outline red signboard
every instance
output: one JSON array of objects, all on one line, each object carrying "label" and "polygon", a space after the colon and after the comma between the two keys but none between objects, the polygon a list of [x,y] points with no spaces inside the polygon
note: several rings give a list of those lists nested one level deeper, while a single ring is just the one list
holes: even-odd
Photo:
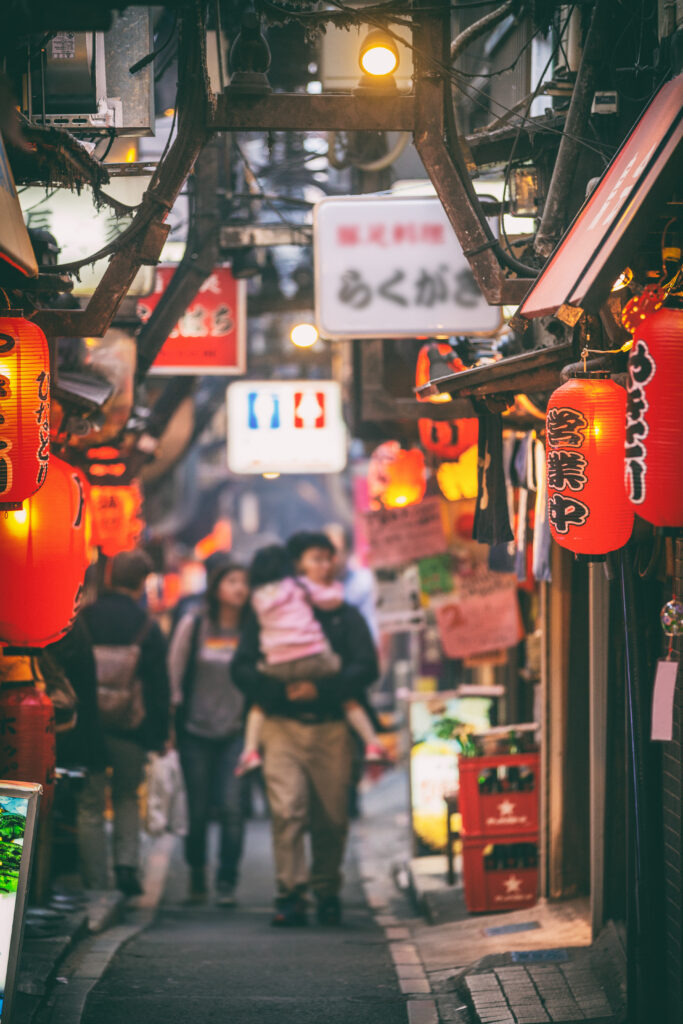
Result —
[{"label": "red signboard", "polygon": [[[199,374],[204,375],[239,375],[246,371],[246,315],[245,282],[234,279],[230,267],[216,267],[200,288],[197,295],[168,337],[152,366],[150,373],[161,375]],[[144,322],[150,317],[175,271],[175,265],[160,265],[156,268],[155,291],[150,295],[138,300],[137,313]]]},{"label": "red signboard", "polygon": [[521,315],[531,318],[552,313],[565,303],[595,311],[605,300],[615,279],[628,263],[630,248],[637,243],[638,233],[647,231],[660,198],[680,173],[680,156],[683,149],[683,73],[665,84],[647,107],[578,214],[520,308]]}]

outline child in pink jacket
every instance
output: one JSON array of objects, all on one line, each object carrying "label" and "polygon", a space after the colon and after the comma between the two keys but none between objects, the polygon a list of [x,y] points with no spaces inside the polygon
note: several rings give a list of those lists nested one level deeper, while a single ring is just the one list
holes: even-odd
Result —
[{"label": "child in pink jacket", "polygon": [[[251,602],[260,626],[260,644],[264,659],[258,666],[262,672],[286,684],[307,679],[323,686],[325,678],[339,673],[341,660],[331,647],[313,609],[332,610],[342,604],[344,597],[342,584],[337,582],[327,585],[314,583],[305,577],[295,577],[286,548],[273,545],[258,551],[249,574],[253,588]],[[366,744],[366,761],[381,762],[386,758],[369,716],[359,702],[350,699],[343,706],[346,720]],[[252,706],[247,717],[244,749],[235,774],[242,775],[262,765],[259,749],[265,715],[260,707]]]}]

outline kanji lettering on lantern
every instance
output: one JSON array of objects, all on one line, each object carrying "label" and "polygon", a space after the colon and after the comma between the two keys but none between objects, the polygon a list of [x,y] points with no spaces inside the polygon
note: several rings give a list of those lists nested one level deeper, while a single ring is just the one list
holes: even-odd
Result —
[{"label": "kanji lettering on lantern", "polygon": [[548,453],[547,471],[548,475],[548,487],[557,490],[568,488],[575,491],[581,491],[585,487],[587,480],[586,474],[587,460],[581,453],[571,451],[550,449]]},{"label": "kanji lettering on lantern", "polygon": [[546,429],[548,442],[552,447],[563,446],[581,447],[585,442],[588,425],[586,418],[581,412],[570,407],[560,407],[548,410]]},{"label": "kanji lettering on lantern", "polygon": [[550,524],[558,534],[565,535],[571,526],[582,526],[588,518],[590,511],[587,505],[575,498],[565,496],[559,493],[554,493],[550,496],[548,504]]},{"label": "kanji lettering on lantern", "polygon": [[628,494],[631,501],[635,504],[640,504],[646,499],[646,460],[647,450],[645,442],[649,432],[649,428],[645,415],[649,407],[646,395],[646,386],[655,374],[656,364],[644,339],[639,339],[632,349],[629,360],[629,376],[627,388],[627,410],[625,460],[625,475]]}]

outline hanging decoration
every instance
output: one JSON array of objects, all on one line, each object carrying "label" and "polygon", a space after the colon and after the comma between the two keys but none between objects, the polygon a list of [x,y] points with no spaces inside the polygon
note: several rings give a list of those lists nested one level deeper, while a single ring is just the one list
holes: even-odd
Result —
[{"label": "hanging decoration", "polygon": [[595,558],[622,547],[629,539],[633,523],[633,513],[626,496],[623,481],[623,447],[625,440],[626,392],[610,379],[606,370],[578,375],[557,389],[551,397],[546,416],[548,505],[551,534],[558,543],[578,555]]},{"label": "hanging decoration", "polygon": [[426,482],[424,456],[418,449],[412,449],[407,451],[401,450],[393,461],[388,464],[387,469],[388,482],[382,498],[384,506],[390,508],[399,508],[418,503],[423,499],[426,488]]},{"label": "hanging decoration", "polygon": [[645,301],[644,294],[628,303],[624,312],[633,332],[633,342],[628,361],[628,392],[625,450],[625,472],[627,494],[635,513],[659,528],[683,528],[683,475],[680,470],[683,447],[683,419],[680,396],[680,383],[683,378],[683,309],[663,308],[657,295]]},{"label": "hanging decoration", "polygon": [[[467,369],[449,341],[439,341],[433,340],[422,346],[418,354],[416,369],[416,389],[423,387],[431,381]],[[444,403],[452,400],[451,395],[445,392],[427,396],[423,396],[416,390],[417,401],[436,403]]]},{"label": "hanging decoration", "polygon": [[477,472],[478,450],[476,443],[471,448],[464,452],[458,462],[443,462],[436,471],[437,481],[444,497],[449,501],[477,498]]},{"label": "hanging decoration", "polygon": [[0,686],[0,717],[4,726],[0,739],[0,778],[39,783],[44,788],[41,800],[41,814],[47,813],[51,807],[54,795],[56,758],[56,735],[54,707],[45,690],[35,685],[35,679]]},{"label": "hanging decoration", "polygon": [[[478,441],[478,421],[477,417],[437,421],[425,417],[418,420],[418,428],[421,447],[428,451],[448,461],[457,461],[461,454]],[[416,389],[427,384],[431,380],[451,374],[462,372],[466,367],[450,343],[433,341],[422,347],[418,356],[416,371]],[[451,401],[451,395],[447,393],[438,393],[432,396],[422,397],[416,392],[419,401],[434,402],[438,403]]]},{"label": "hanging decoration", "polygon": [[476,417],[449,421],[437,421],[425,418],[418,419],[418,426],[420,443],[425,450],[433,453],[443,459],[453,462],[457,461],[463,453],[477,443],[478,437],[478,421]]},{"label": "hanging decoration", "polygon": [[87,564],[85,494],[80,473],[53,455],[45,484],[19,509],[0,516],[0,556],[5,584],[0,589],[0,644],[16,647],[43,647],[57,640],[67,632],[77,611]]},{"label": "hanging decoration", "polygon": [[93,523],[93,542],[105,556],[111,557],[123,551],[131,550],[136,547],[143,529],[143,523],[141,519],[142,497],[138,484],[135,480],[132,484],[119,486],[107,486],[94,485],[90,488]]},{"label": "hanging decoration", "polygon": [[42,486],[46,478],[49,459],[50,425],[49,351],[45,336],[39,327],[24,318],[20,310],[0,310],[0,511],[16,510]]}]

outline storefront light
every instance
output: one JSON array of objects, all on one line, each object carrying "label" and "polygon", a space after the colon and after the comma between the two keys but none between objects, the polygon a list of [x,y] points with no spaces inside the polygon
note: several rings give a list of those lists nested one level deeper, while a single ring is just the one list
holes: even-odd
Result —
[{"label": "storefront light", "polygon": [[392,38],[386,33],[381,30],[374,30],[368,34],[361,47],[359,58],[359,63],[362,71],[373,77],[385,77],[394,73],[399,66],[399,57],[396,45]]},{"label": "storefront light", "polygon": [[319,337],[318,331],[314,324],[310,323],[298,323],[291,328],[290,335],[290,340],[296,347],[303,348],[309,348],[316,344]]}]

